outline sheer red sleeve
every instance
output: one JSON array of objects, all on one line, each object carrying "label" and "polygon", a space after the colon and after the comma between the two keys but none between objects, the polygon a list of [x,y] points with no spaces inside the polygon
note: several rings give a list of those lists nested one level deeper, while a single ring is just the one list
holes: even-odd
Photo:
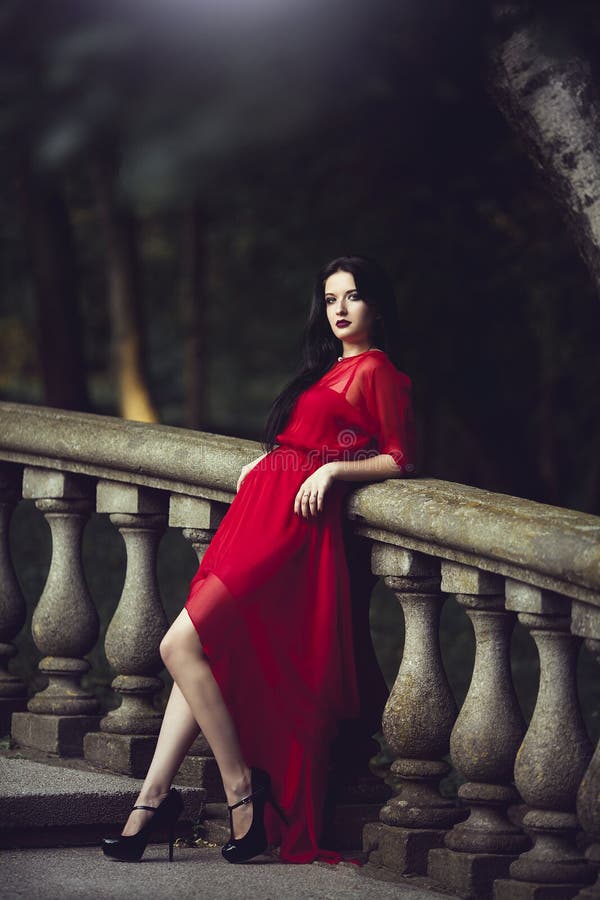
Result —
[{"label": "sheer red sleeve", "polygon": [[399,371],[391,364],[374,366],[369,375],[366,393],[367,409],[372,420],[379,453],[391,455],[404,474],[412,474],[416,468],[417,443],[412,400],[412,382],[409,376]]}]

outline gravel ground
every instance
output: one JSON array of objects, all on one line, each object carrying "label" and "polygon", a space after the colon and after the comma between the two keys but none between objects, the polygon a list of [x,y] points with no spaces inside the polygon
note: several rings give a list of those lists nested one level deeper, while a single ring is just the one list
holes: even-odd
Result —
[{"label": "gravel ground", "polygon": [[340,899],[397,900],[402,897],[412,900],[439,900],[443,895],[412,883],[383,882],[367,877],[350,862],[333,866],[323,863],[304,865],[281,864],[275,857],[262,857],[241,865],[232,865],[223,860],[219,849],[175,848],[173,864],[168,862],[166,845],[149,845],[140,864],[124,863],[107,859],[97,847],[7,850],[0,853],[0,897],[4,900],[21,897],[57,900],[118,898],[122,900],[158,900],[162,898],[232,900],[239,898],[259,898],[263,900],[334,900]]}]

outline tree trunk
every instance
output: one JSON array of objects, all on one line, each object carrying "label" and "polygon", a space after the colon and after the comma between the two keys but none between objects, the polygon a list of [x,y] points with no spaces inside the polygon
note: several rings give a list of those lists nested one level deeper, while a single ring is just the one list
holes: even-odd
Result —
[{"label": "tree trunk", "polygon": [[498,106],[524,145],[529,155],[546,180],[550,192],[561,208],[576,244],[600,293],[600,156],[598,152],[600,137],[600,104],[588,62],[561,24],[533,13],[529,4],[510,0],[493,0],[492,5],[496,30],[494,45],[492,49],[489,88]]},{"label": "tree trunk", "polygon": [[181,306],[184,331],[185,427],[197,429],[201,427],[207,393],[206,334],[205,265],[203,247],[203,225],[199,203],[195,202],[185,211],[183,223],[181,281]]},{"label": "tree trunk", "polygon": [[109,307],[111,323],[113,361],[117,386],[119,413],[123,418],[156,423],[158,417],[150,395],[143,364],[143,327],[142,323],[140,271],[137,246],[137,230],[134,216],[118,201],[116,181],[117,166],[110,152],[99,152],[93,163],[93,171],[98,207],[105,235],[109,278]]},{"label": "tree trunk", "polygon": [[78,283],[75,251],[68,211],[63,197],[56,182],[33,173],[24,155],[19,159],[18,190],[38,309],[38,348],[44,387],[44,402],[50,406],[82,411],[90,410],[90,405],[86,386],[82,328],[78,302]]}]

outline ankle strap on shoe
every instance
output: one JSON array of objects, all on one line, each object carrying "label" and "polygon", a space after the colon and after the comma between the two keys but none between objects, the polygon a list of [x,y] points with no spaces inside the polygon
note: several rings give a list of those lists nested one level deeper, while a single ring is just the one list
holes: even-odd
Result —
[{"label": "ankle strap on shoe", "polygon": [[231,806],[228,805],[228,810],[232,811],[242,805],[245,805],[252,802],[253,798],[258,796],[265,791],[265,787],[259,787],[256,791],[245,797]]},{"label": "ankle strap on shoe", "polygon": [[132,808],[135,810],[135,809],[139,809],[150,810],[155,812],[158,808],[159,807],[155,807],[144,805],[136,805]]}]

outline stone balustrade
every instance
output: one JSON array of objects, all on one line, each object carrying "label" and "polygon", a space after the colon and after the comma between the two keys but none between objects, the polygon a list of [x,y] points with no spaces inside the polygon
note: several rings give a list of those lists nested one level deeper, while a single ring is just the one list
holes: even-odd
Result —
[{"label": "stone balustrade", "polygon": [[[463,898],[588,898],[600,896],[600,748],[593,749],[582,718],[576,687],[577,654],[583,641],[600,664],[600,518],[435,479],[416,478],[356,486],[345,508],[354,533],[372,542],[371,569],[398,599],[406,622],[402,661],[383,715],[382,730],[393,759],[390,778],[396,791],[364,829],[364,845],[373,875],[423,873]],[[19,745],[63,756],[79,756],[114,771],[143,775],[161,722],[153,699],[162,686],[159,644],[167,625],[156,577],[156,552],[165,528],[180,528],[200,559],[233,497],[240,467],[261,452],[258,444],[236,438],[0,402],[0,722]],[[91,512],[106,515],[125,543],[127,556],[122,594],[104,637],[104,650],[115,676],[111,686],[121,703],[106,714],[80,681],[90,665],[86,657],[98,642],[99,622],[82,563],[82,533]],[[39,667],[48,684],[28,699],[25,685],[11,672],[15,639],[25,622],[25,606],[8,547],[10,516],[21,497],[33,501],[52,531],[52,554],[47,580],[33,614],[32,637],[42,656]],[[472,624],[476,655],[466,698],[458,710],[443,667],[439,635],[440,614],[447,595],[454,596]],[[530,632],[539,658],[540,678],[535,709],[528,724],[523,720],[511,676],[511,633],[517,620]],[[189,755],[200,765],[215,800],[220,791],[210,750],[200,733]],[[456,800],[440,791],[440,780],[453,768],[462,779]]]}]

